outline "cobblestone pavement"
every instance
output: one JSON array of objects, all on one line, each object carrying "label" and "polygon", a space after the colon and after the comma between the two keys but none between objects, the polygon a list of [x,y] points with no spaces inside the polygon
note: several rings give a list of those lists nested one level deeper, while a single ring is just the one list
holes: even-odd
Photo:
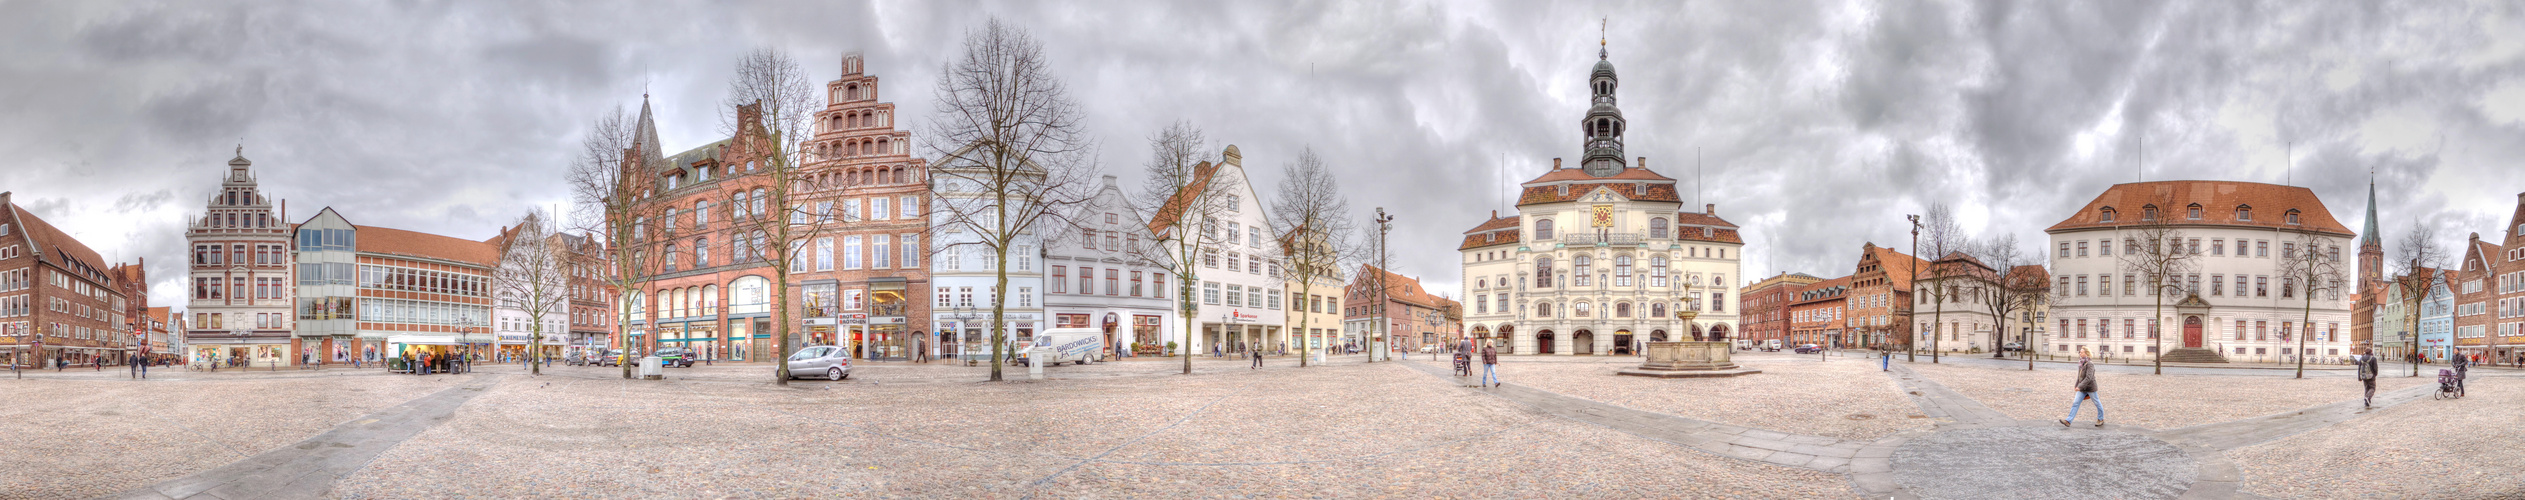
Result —
[{"label": "cobblestone pavement", "polygon": [[[2242,372],[2211,375],[2162,376],[2139,373],[2117,373],[2098,370],[2098,395],[2110,423],[2155,429],[2169,429],[2230,421],[2359,398],[2362,390],[2355,378],[2338,376],[2311,376],[2305,379]],[[1922,363],[1907,364],[1913,371],[2016,419],[2040,420],[2064,417],[2076,395],[2073,388],[2076,378],[2075,370],[2012,370]],[[2423,383],[2434,384],[2434,379],[2382,377],[2378,384],[2380,392]],[[2092,406],[2083,413],[2092,414]]]},{"label": "cobblestone pavement", "polygon": [[468,381],[470,377],[385,376],[377,373],[284,372],[188,378],[156,375],[149,381],[130,381],[117,372],[110,378],[0,380],[0,415],[0,472],[0,497],[81,498],[111,494],[216,468],[300,441],[357,417]]},{"label": "cobblestone pavement", "polygon": [[[1242,358],[1197,358],[1190,377],[1176,358],[1051,367],[1046,380],[1027,380],[1024,367],[1009,367],[1007,383],[984,383],[987,369],[951,363],[862,363],[850,380],[767,385],[768,363],[668,369],[666,382],[624,381],[617,367],[552,367],[537,377],[514,365],[483,367],[481,375],[416,377],[367,371],[171,373],[145,383],[71,372],[0,383],[0,397],[52,403],[0,409],[0,435],[23,436],[0,445],[1,497],[87,497],[198,478],[359,426],[355,419],[477,380],[487,387],[446,417],[341,476],[323,496],[339,498],[552,497],[1306,497],[2169,498],[2388,496],[2474,498],[2525,495],[2506,467],[2525,455],[2514,449],[2525,378],[2484,374],[2466,400],[2428,401],[2426,379],[2386,379],[2377,410],[2358,410],[2339,373],[2301,382],[2277,370],[2197,369],[2156,377],[2106,369],[2107,428],[2057,426],[2069,372],[1972,363],[1899,363],[1888,373],[1863,358],[1741,353],[1739,361],[1765,373],[1730,379],[1648,379],[1610,375],[1633,358],[1506,356],[1504,388],[1478,389],[1445,374],[1444,357],[1369,364],[1360,356],[1333,357],[1325,368],[1295,369],[1294,358],[1272,358],[1266,370],[1248,370]],[[112,425],[28,427],[24,422],[81,414],[114,418]],[[1852,410],[1901,415],[1898,425],[1844,424]]]},{"label": "cobblestone pavement", "polygon": [[967,382],[888,383],[900,379],[970,377],[963,368],[869,365],[847,382],[801,381],[787,388],[713,381],[713,369],[669,370],[686,378],[661,383],[621,381],[617,372],[575,374],[566,369],[531,381],[514,377],[483,395],[454,418],[393,450],[333,490],[343,498],[549,495],[565,497],[743,497],[847,494],[884,497],[1175,496],[1440,497],[1650,496],[1811,498],[1849,494],[1837,476],[1682,451],[1665,444],[1541,415],[1509,402],[1457,390],[1395,364],[1341,364],[1312,370],[1210,370],[1194,376],[1163,375],[1168,367],[1115,366],[1057,367],[1113,370],[1114,377],[996,384]]},{"label": "cobblestone pavement", "polygon": [[1738,365],[1763,371],[1758,375],[1707,379],[1668,379],[1614,375],[1616,370],[1639,366],[1638,357],[1579,358],[1586,361],[1534,362],[1514,358],[1500,367],[1500,378],[1529,387],[1623,407],[1796,434],[1872,442],[1900,431],[1926,428],[1931,422],[1879,372],[1877,365],[1862,359],[1835,357],[1820,362],[1816,356],[1789,356],[1748,353],[1737,358]]},{"label": "cobblestone pavement", "polygon": [[2525,386],[2514,379],[2474,379],[2463,399],[2436,401],[2423,394],[2413,402],[2382,409],[2321,430],[2229,451],[2242,468],[2242,478],[2248,492],[2279,498],[2525,498],[2525,473],[2518,472],[2525,432]]}]

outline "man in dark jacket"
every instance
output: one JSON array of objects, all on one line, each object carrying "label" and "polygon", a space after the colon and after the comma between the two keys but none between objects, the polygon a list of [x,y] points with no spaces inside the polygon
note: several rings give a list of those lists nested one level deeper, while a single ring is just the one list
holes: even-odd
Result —
[{"label": "man in dark jacket", "polygon": [[1251,367],[1248,369],[1258,369],[1262,366],[1263,358],[1263,352],[1258,348],[1248,350],[1251,358]]},{"label": "man in dark jacket", "polygon": [[2378,372],[2377,357],[2372,354],[2365,348],[2356,348],[2356,353],[2353,357],[2353,361],[2357,368],[2357,377],[2364,387],[2363,407],[2372,409],[2372,401],[2375,390],[2375,382]]},{"label": "man in dark jacket", "polygon": [[2451,367],[2454,372],[2456,380],[2456,386],[2459,391],[2464,387],[2464,381],[2468,372],[2468,368],[2472,363],[2464,356],[2457,356],[2451,363]]},{"label": "man in dark jacket", "polygon": [[2075,386],[2078,396],[2073,402],[2070,414],[2059,422],[2066,427],[2072,424],[2082,404],[2093,400],[2096,414],[2095,427],[2104,426],[2104,413],[2100,400],[2096,398],[2097,388],[2095,375],[2088,351],[2084,346],[2077,349],[2080,359]]},{"label": "man in dark jacket", "polygon": [[1496,387],[1500,385],[1496,375],[1496,366],[1498,362],[1498,356],[1494,347],[1486,345],[1481,349],[1481,361],[1483,365],[1483,384],[1490,387]]}]

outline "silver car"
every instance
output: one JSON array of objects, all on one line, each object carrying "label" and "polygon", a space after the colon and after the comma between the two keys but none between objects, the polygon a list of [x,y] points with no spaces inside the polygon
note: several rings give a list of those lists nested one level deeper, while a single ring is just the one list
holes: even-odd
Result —
[{"label": "silver car", "polygon": [[815,376],[819,374],[830,380],[839,381],[850,377],[851,365],[849,350],[835,346],[809,346],[798,351],[786,360],[791,378]]}]

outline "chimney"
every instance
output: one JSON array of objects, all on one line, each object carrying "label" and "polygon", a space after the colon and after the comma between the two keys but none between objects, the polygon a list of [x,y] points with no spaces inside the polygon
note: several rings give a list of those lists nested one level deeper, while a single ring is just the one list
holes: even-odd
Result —
[{"label": "chimney", "polygon": [[1558,170],[1562,168],[1562,158],[1552,158],[1552,170]]},{"label": "chimney", "polygon": [[1715,204],[1713,203],[1711,204],[1705,204],[1705,215],[1715,216],[1714,209],[1715,211]]},{"label": "chimney", "polygon": [[1497,212],[1495,209],[1490,212],[1491,213],[1490,218],[1494,220],[1498,218]]},{"label": "chimney", "polygon": [[1106,188],[1117,188],[1118,185],[1116,176],[1112,175],[1102,175],[1102,186]]},{"label": "chimney", "polygon": [[1637,157],[1637,162],[1638,168],[1647,169],[1645,156],[1640,156],[1642,157]]}]

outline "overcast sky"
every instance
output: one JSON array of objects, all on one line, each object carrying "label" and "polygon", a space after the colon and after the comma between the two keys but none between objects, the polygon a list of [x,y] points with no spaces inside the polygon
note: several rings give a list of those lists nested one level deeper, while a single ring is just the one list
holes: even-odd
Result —
[{"label": "overcast sky", "polygon": [[585,123],[605,110],[653,101],[669,152],[711,141],[735,56],[761,46],[791,50],[818,81],[837,76],[841,54],[862,50],[906,127],[930,116],[933,79],[966,32],[993,15],[1033,33],[1087,113],[1105,168],[1134,184],[1152,131],[1186,119],[1221,144],[1237,144],[1263,187],[1305,146],[1336,168],[1357,211],[1383,206],[1397,218],[1395,268],[1443,291],[1458,289],[1457,240],[1557,157],[1578,158],[1587,72],[1597,57],[1600,25],[1621,78],[1628,150],[1745,229],[1748,278],[1795,271],[1830,277],[1849,273],[1861,243],[1908,244],[1903,214],[1951,203],[1976,235],[2014,234],[2033,252],[2042,232],[2113,182],[2185,178],[2294,183],[2315,189],[2345,226],[2360,227],[2368,172],[2376,172],[2388,242],[2422,222],[2451,252],[2470,231],[2497,239],[2525,178],[2525,7],[2516,2],[2110,1],[1985,2],[1823,1],[1579,3],[1085,2],[252,2],[0,1],[0,189],[114,260],[150,259],[154,305],[182,304],[183,218],[201,211],[240,140],[270,195],[287,201],[293,222],[331,205],[356,223],[483,239],[529,207],[568,203],[562,173]]}]

